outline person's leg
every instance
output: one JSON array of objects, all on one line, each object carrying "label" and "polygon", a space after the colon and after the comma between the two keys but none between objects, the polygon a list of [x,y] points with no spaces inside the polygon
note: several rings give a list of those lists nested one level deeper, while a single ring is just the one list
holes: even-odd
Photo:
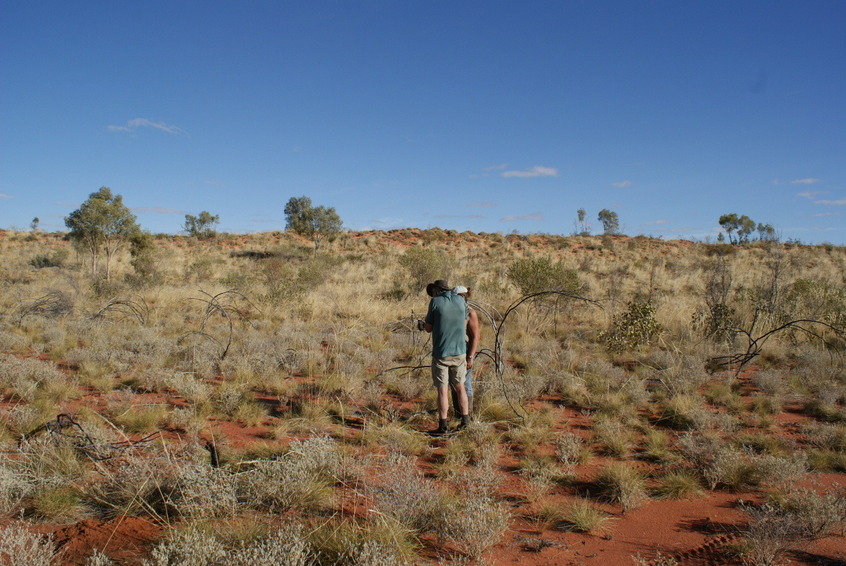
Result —
[{"label": "person's leg", "polygon": [[449,406],[449,401],[448,386],[439,386],[437,389],[437,397],[438,411],[439,419],[444,421],[448,419]]},{"label": "person's leg", "polygon": [[459,395],[458,391],[456,387],[450,384],[450,392],[452,401],[452,405],[454,413],[454,418],[460,418],[459,407],[460,402]]},{"label": "person's leg", "polygon": [[465,378],[465,389],[467,397],[467,413],[471,414],[473,409],[472,404],[473,395],[472,378],[472,368],[467,370]]},{"label": "person's leg", "polygon": [[432,432],[435,434],[442,434],[448,432],[448,423],[449,397],[448,389],[449,387],[449,368],[443,364],[443,359],[437,358],[433,358],[432,363],[432,374],[433,384],[436,388],[437,394],[438,420],[439,418],[438,428]]},{"label": "person's leg", "polygon": [[458,399],[458,403],[455,408],[457,413],[461,416],[461,428],[469,424],[468,401],[464,383],[465,377],[467,372],[466,363],[463,357],[458,359],[456,365],[450,368],[449,375],[450,385],[457,393]]}]

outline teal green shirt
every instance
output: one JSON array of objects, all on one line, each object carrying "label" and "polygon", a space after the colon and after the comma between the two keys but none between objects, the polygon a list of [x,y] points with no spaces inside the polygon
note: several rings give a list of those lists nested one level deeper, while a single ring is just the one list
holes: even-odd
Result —
[{"label": "teal green shirt", "polygon": [[469,314],[468,307],[463,297],[449,292],[445,292],[431,299],[426,317],[425,322],[432,325],[432,342],[433,346],[432,357],[437,358],[466,354],[466,321]]}]

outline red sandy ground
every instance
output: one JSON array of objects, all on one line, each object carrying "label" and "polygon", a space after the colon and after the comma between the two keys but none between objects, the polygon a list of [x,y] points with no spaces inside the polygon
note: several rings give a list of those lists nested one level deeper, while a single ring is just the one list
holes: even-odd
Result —
[{"label": "red sandy ground", "polygon": [[[487,552],[485,557],[487,565],[556,566],[562,565],[633,566],[638,555],[646,564],[660,554],[677,560],[680,565],[742,565],[734,550],[742,540],[740,534],[748,517],[738,506],[739,501],[760,501],[760,492],[734,493],[718,490],[685,501],[652,500],[625,514],[615,505],[599,505],[612,517],[606,534],[588,535],[553,529],[543,529],[532,519],[533,511],[544,503],[566,503],[574,498],[573,488],[557,487],[540,502],[531,503],[526,498],[522,481],[514,473],[504,473],[505,480],[499,494],[510,507],[513,518],[511,527],[501,542]],[[110,521],[89,519],[68,525],[39,525],[39,531],[52,533],[61,553],[60,564],[70,566],[82,565],[96,548],[120,564],[137,566],[167,530],[148,518],[120,517]],[[831,536],[783,557],[782,564],[789,566],[808,565],[846,566],[846,539]],[[215,439],[236,450],[258,442],[268,442],[267,427],[245,427],[233,422],[219,421],[213,424]],[[589,421],[578,411],[566,409],[558,426],[589,435]],[[449,564],[451,550],[424,538],[422,556],[432,564],[441,560]],[[806,416],[788,411],[778,417],[778,429],[787,437],[793,436]],[[814,474],[812,480],[817,486],[846,486],[844,474]],[[424,470],[429,471],[444,453],[444,440],[434,440],[432,454],[421,461]],[[576,476],[587,482],[603,462],[599,457],[578,469]],[[498,463],[503,472],[513,471],[517,464],[517,457],[507,450]],[[87,394],[80,402],[95,408],[101,400]],[[346,423],[351,434],[360,426],[359,418],[350,417]],[[166,399],[176,405],[184,403],[181,399]],[[360,500],[351,507],[362,506]]]}]

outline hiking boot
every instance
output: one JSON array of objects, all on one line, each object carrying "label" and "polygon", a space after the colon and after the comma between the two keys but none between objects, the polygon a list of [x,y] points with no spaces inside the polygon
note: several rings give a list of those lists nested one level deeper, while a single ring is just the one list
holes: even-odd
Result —
[{"label": "hiking boot", "polygon": [[468,414],[466,415],[462,415],[461,418],[461,422],[458,426],[458,430],[465,429],[470,423],[470,415]]},{"label": "hiking boot", "polygon": [[431,435],[436,436],[447,434],[449,432],[448,421],[445,419],[439,419],[439,424],[438,428],[430,432]]}]

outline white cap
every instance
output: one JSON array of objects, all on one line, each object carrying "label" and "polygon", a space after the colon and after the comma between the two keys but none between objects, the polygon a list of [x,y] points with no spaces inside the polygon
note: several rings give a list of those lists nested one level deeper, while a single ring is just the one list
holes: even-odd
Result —
[{"label": "white cap", "polygon": [[465,287],[460,285],[453,288],[452,291],[455,294],[466,294],[469,290]]}]

